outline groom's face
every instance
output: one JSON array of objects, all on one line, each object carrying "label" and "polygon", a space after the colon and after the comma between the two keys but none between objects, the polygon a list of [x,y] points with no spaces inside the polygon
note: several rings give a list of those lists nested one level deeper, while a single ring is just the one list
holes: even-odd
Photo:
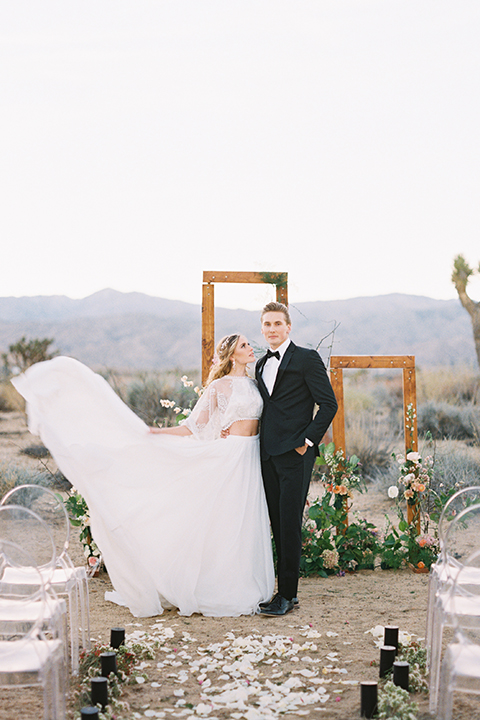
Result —
[{"label": "groom's face", "polygon": [[288,337],[291,329],[291,325],[287,324],[285,316],[283,312],[268,312],[263,315],[262,320],[261,331],[272,350],[276,350]]}]

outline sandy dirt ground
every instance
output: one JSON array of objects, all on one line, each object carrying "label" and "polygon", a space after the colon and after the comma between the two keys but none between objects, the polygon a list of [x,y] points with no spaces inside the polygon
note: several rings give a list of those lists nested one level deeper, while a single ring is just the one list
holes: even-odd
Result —
[{"label": "sandy dirt ground", "polygon": [[[94,641],[108,642],[111,627],[124,627],[127,633],[145,632],[160,642],[155,659],[147,662],[145,682],[128,686],[122,697],[131,707],[125,718],[162,717],[257,718],[306,716],[345,719],[360,717],[360,681],[378,679],[379,651],[369,630],[378,625],[394,625],[418,638],[424,638],[428,576],[405,570],[395,571],[375,569],[339,577],[301,579],[299,591],[300,607],[283,618],[244,617],[234,618],[181,617],[172,609],[155,618],[136,619],[127,610],[105,601],[104,593],[112,587],[105,571],[90,581],[90,634]],[[38,441],[27,432],[23,413],[0,414],[0,463],[12,463],[38,469],[38,461],[20,454],[20,449]],[[0,720],[39,718],[43,715],[37,691],[13,689],[0,691]],[[394,509],[383,493],[370,492],[357,498],[355,508],[382,529],[384,513]],[[456,707],[456,718],[480,718],[480,709],[460,703]],[[428,716],[428,695],[412,696],[419,706],[419,718],[425,720]],[[71,548],[72,559],[78,564],[83,562],[81,546],[74,537]],[[70,696],[68,700],[68,718],[78,718],[80,713],[74,711]],[[318,496],[318,487],[312,486],[311,497]]]}]

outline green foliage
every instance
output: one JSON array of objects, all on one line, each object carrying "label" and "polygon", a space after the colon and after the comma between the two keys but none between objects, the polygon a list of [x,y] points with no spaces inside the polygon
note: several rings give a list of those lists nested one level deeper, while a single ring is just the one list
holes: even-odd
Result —
[{"label": "green foliage", "polygon": [[64,501],[61,495],[58,495],[59,500],[64,502],[71,524],[76,527],[80,527],[79,539],[83,546],[84,552],[88,565],[94,570],[101,564],[101,553],[93,538],[90,523],[89,510],[86,501],[78,492],[74,492]]},{"label": "green foliage", "polygon": [[378,532],[374,525],[366,520],[360,518],[346,526],[346,506],[341,497],[327,490],[321,499],[317,499],[308,509],[308,518],[302,529],[302,542],[301,573],[306,576],[316,574],[325,577],[329,574],[365,568],[372,568],[379,550]]},{"label": "green foliage", "polygon": [[464,291],[468,283],[470,278],[476,271],[469,266],[463,255],[460,254],[455,257],[451,279],[458,291]]},{"label": "green foliage", "polygon": [[379,693],[378,700],[378,713],[376,717],[380,720],[417,720],[418,707],[416,703],[410,702],[409,692],[395,685],[392,681],[387,681]]},{"label": "green foliage", "polygon": [[377,528],[371,523],[366,520],[357,517],[356,521],[349,524],[347,528],[336,536],[336,545],[339,555],[339,564],[342,570],[353,569],[373,569],[376,558],[380,550],[380,546]]},{"label": "green foliage", "polygon": [[409,693],[428,693],[429,687],[426,677],[427,673],[427,649],[415,641],[411,641],[408,645],[399,644],[399,650],[397,659],[401,661],[405,661],[409,663]]},{"label": "green foliage", "polygon": [[328,478],[327,485],[327,490],[344,495],[349,495],[354,488],[363,493],[365,485],[360,472],[360,463],[359,458],[355,455],[346,458],[343,450],[335,451],[335,443],[331,442],[326,445],[324,443],[320,444],[318,449],[319,454],[316,460],[316,465],[323,467],[327,470],[324,477]]},{"label": "green foliage", "polygon": [[381,560],[381,565],[382,569],[397,569],[403,565],[407,556],[407,548],[405,547],[403,534],[391,522],[386,514],[386,527],[380,547],[379,552]]},{"label": "green foliage", "polygon": [[262,281],[267,284],[271,284],[277,287],[286,288],[288,281],[288,277],[287,273],[283,273],[265,272],[261,273]]},{"label": "green foliage", "polygon": [[2,357],[4,368],[4,373],[8,376],[15,370],[22,372],[35,363],[51,359],[58,355],[58,351],[50,351],[49,348],[54,342],[54,338],[46,338],[40,339],[36,338],[29,340],[24,335],[19,341],[9,346],[8,353],[2,353]]}]

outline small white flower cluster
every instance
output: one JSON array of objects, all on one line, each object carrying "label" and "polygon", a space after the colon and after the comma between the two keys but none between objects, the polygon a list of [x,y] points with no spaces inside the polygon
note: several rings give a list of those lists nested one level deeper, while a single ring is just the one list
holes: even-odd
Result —
[{"label": "small white flower cluster", "polygon": [[161,406],[165,408],[174,408],[176,404],[175,401],[166,399],[161,399],[160,402]]}]

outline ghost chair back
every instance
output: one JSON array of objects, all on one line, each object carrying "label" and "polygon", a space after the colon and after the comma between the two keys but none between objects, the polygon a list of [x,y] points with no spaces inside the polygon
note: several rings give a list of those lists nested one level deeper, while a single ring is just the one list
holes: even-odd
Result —
[{"label": "ghost chair back", "polygon": [[[476,549],[466,560],[458,572],[450,592],[451,617],[454,630],[454,639],[447,647],[441,668],[440,685],[437,712],[437,717],[443,720],[451,720],[455,697],[455,693],[466,693],[480,696],[480,583],[469,581],[475,573],[480,573],[480,549]],[[472,712],[472,717],[478,713],[478,700]]]},{"label": "ghost chair back", "polygon": [[[63,720],[65,716],[66,675],[64,646],[62,639],[49,632],[50,625],[47,619],[50,611],[50,602],[56,600],[53,591],[44,583],[42,571],[35,567],[35,562],[31,555],[18,545],[2,538],[0,542],[0,601],[4,602],[5,609],[10,608],[10,615],[4,612],[0,624],[0,687],[13,691],[12,698],[8,697],[9,709],[12,717],[20,716],[21,711],[15,709],[15,699],[22,696],[15,689],[27,687],[41,687],[43,691],[43,713],[45,720]],[[21,572],[28,567],[30,576],[36,574],[36,589],[32,592],[32,584],[26,584],[26,594],[21,585],[15,586],[10,583],[10,576],[16,572]]]},{"label": "ghost chair back", "polygon": [[[15,634],[17,622],[23,631],[38,614],[34,603],[39,601],[38,595],[46,587],[46,604],[43,610],[44,623],[43,630],[51,637],[61,639],[65,649],[65,659],[68,655],[66,601],[57,597],[50,583],[55,571],[55,546],[48,527],[40,517],[27,508],[10,505],[0,507],[0,550],[2,554],[2,573],[0,583],[0,629],[3,634]],[[17,595],[31,598],[30,606],[25,602],[21,605],[11,602]],[[24,617],[22,608],[28,608],[28,614]],[[39,575],[42,581],[39,585]]]},{"label": "ghost chair back", "polygon": [[439,589],[455,572],[460,566],[460,559],[448,553],[445,544],[445,538],[451,523],[463,510],[475,504],[480,504],[480,486],[471,486],[460,489],[450,497],[443,507],[438,524],[438,534],[440,546],[440,553],[438,559],[430,568],[428,593],[427,616],[425,642],[427,650],[427,663],[430,664],[433,612],[436,594]]},{"label": "ghost chair back", "polygon": [[63,502],[52,490],[36,485],[26,484],[14,488],[4,495],[0,502],[0,507],[7,507],[12,504],[17,505],[30,509],[42,518],[47,525],[53,537],[56,552],[55,559],[55,568],[50,581],[51,586],[59,597],[66,597],[68,601],[68,610],[70,630],[71,660],[72,671],[77,674],[79,665],[79,645],[81,640],[82,648],[90,648],[88,587],[85,567],[75,567],[68,554],[70,538],[70,522]]},{"label": "ghost chair back", "polygon": [[[429,670],[429,699],[430,711],[434,712],[437,706],[443,634],[444,627],[452,627],[453,622],[452,605],[452,596],[453,588],[458,589],[460,583],[455,583],[458,573],[462,570],[461,580],[470,584],[479,584],[478,570],[475,566],[463,567],[466,560],[474,550],[480,547],[480,503],[468,506],[452,518],[444,537],[444,552],[447,559],[442,570],[442,578],[437,587],[432,608],[431,631],[429,646],[430,655]],[[468,611],[468,606],[465,606],[465,621],[469,622]]]}]

